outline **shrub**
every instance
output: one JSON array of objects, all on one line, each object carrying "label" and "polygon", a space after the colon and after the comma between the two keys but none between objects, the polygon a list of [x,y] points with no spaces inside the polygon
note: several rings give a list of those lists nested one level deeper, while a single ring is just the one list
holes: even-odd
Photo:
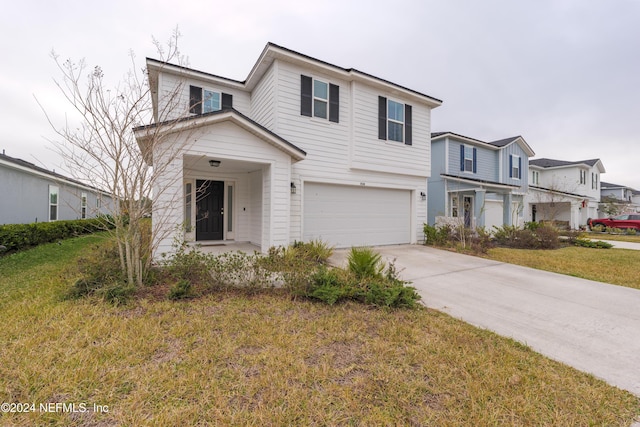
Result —
[{"label": "shrub", "polygon": [[301,242],[295,242],[292,246],[297,256],[300,256],[309,261],[317,263],[325,264],[330,256],[333,254],[333,248],[321,240],[313,240],[307,243]]},{"label": "shrub", "polygon": [[452,234],[452,230],[451,226],[447,225],[439,226],[438,227],[429,225],[430,224],[424,224],[423,228],[423,232],[425,237],[425,244],[435,246],[447,246],[450,242]]},{"label": "shrub", "polygon": [[118,250],[114,241],[109,241],[91,251],[87,256],[79,259],[78,263],[75,267],[82,277],[76,280],[65,296],[68,299],[77,299],[89,296],[96,296],[108,302],[115,304],[120,304],[124,303],[133,295],[135,288],[126,284],[120,266]]},{"label": "shrub", "polygon": [[174,285],[170,288],[168,296],[169,300],[178,300],[183,299],[190,298],[194,295],[191,283],[185,279],[179,281]]},{"label": "shrub", "polygon": [[342,300],[352,298],[355,293],[355,287],[353,281],[346,272],[345,270],[337,268],[330,269],[322,265],[311,277],[311,281],[306,296],[312,298],[320,300],[330,305]]},{"label": "shrub", "polygon": [[376,278],[380,277],[384,269],[384,264],[381,260],[381,255],[375,252],[370,248],[360,248],[352,247],[348,259],[348,268],[351,273],[354,274],[357,279],[370,278]]},{"label": "shrub", "polygon": [[573,242],[577,246],[590,248],[603,249],[609,249],[613,247],[613,245],[609,243],[601,241],[590,241],[592,240],[578,238]]},{"label": "shrub", "polygon": [[498,227],[494,226],[494,238],[498,245],[506,247],[524,249],[552,249],[560,247],[559,233],[555,227],[547,224],[541,224],[537,226],[533,226],[531,224],[526,228],[521,229],[515,226],[510,226],[506,225],[502,227]]},{"label": "shrub", "polygon": [[91,233],[112,228],[113,223],[108,221],[106,216],[90,219],[46,222],[27,224],[16,224],[0,225],[0,245],[6,247],[7,252],[15,251],[34,246],[84,234]]}]

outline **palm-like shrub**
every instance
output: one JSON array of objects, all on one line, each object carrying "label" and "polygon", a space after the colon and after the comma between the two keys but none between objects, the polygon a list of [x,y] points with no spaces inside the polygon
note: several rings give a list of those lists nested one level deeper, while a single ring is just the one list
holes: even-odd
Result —
[{"label": "palm-like shrub", "polygon": [[348,268],[350,272],[354,274],[356,278],[360,279],[367,278],[374,278],[381,277],[384,268],[384,264],[381,259],[381,254],[374,252],[371,248],[363,247],[360,248],[352,247],[348,259]]}]

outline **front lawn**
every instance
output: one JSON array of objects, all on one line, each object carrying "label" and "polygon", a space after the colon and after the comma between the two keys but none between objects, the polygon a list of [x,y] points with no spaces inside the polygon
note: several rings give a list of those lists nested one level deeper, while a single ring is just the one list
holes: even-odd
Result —
[{"label": "front lawn", "polygon": [[0,413],[0,425],[168,425],[441,425],[589,425],[628,426],[640,412],[640,400],[591,376],[545,358],[522,345],[428,309],[404,310],[375,309],[354,303],[328,305],[301,300],[294,301],[272,290],[250,295],[231,292],[214,294],[185,302],[138,300],[117,308],[96,299],[69,301],[60,299],[74,278],[66,268],[91,246],[100,244],[100,236],[87,236],[18,253],[0,259],[0,403],[34,403],[35,413]]},{"label": "front lawn", "polygon": [[640,289],[640,251],[621,249],[597,249],[572,246],[553,250],[537,250],[502,248],[489,249],[487,257],[495,260],[529,267],[617,285]]}]

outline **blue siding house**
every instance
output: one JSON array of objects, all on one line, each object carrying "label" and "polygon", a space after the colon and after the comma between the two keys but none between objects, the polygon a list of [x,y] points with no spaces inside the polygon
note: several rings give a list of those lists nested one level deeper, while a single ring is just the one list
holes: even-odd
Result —
[{"label": "blue siding house", "polygon": [[14,158],[0,153],[0,224],[14,224],[90,218],[100,214],[105,214],[111,212],[113,205],[113,198],[107,193],[20,159]]},{"label": "blue siding house", "polygon": [[524,196],[528,189],[528,170],[529,158],[535,154],[521,135],[492,142],[487,142],[449,132],[432,133],[432,142],[431,157],[432,173],[428,181],[428,224],[433,225],[439,224],[462,225],[471,228],[520,224],[523,219]]}]

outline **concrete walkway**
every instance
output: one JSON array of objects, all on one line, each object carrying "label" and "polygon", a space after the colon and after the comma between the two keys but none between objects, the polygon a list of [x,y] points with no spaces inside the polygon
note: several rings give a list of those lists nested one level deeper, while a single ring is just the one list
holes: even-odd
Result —
[{"label": "concrete walkway", "polygon": [[[521,342],[542,354],[600,378],[614,385],[640,396],[640,290],[626,288],[440,250],[423,246],[401,245],[376,248],[387,261],[394,259],[403,279],[411,281],[420,293],[426,306],[442,311],[467,322]],[[333,263],[343,265],[349,250],[337,250],[332,258]]]},{"label": "concrete walkway", "polygon": [[640,243],[629,242],[598,239],[591,237],[590,236],[590,240],[599,241],[603,241],[612,245],[614,249],[621,249],[640,250]]}]

